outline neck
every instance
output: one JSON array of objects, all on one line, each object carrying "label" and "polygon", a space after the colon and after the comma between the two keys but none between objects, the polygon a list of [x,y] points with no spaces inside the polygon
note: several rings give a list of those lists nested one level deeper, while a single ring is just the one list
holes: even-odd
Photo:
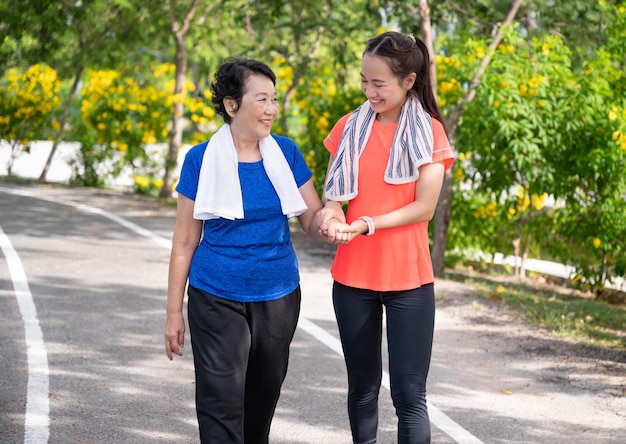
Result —
[{"label": "neck", "polygon": [[394,114],[387,113],[383,114],[377,114],[376,119],[380,125],[386,125],[397,122],[399,118],[400,113]]},{"label": "neck", "polygon": [[259,141],[255,139],[248,139],[244,137],[238,137],[231,131],[234,145],[240,162],[255,162],[262,159],[260,152]]}]

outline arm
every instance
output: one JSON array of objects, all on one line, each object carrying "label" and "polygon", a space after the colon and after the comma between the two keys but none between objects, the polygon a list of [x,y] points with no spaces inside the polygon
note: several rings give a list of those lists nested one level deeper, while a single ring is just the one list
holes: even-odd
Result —
[{"label": "arm", "polygon": [[[325,219],[321,220],[319,225],[320,231],[327,238],[328,242],[335,243],[345,243],[352,238],[342,233],[349,227],[346,223],[345,214],[343,210],[343,203],[339,201],[328,200],[323,192],[322,201],[324,205],[324,209],[329,215]],[[328,179],[330,170],[334,160],[334,156],[330,155],[327,168],[326,177],[326,182]],[[327,187],[325,182],[324,189]]]},{"label": "arm", "polygon": [[164,332],[166,353],[169,359],[173,360],[173,353],[182,356],[181,349],[184,345],[185,328],[182,310],[185,290],[192,258],[200,240],[202,231],[202,221],[193,218],[194,201],[184,196],[179,194],[177,202],[177,213],[169,265],[167,302],[166,303],[166,319]]},{"label": "arm", "polygon": [[[416,184],[416,200],[403,207],[385,214],[377,215],[369,215],[372,219],[376,230],[392,228],[428,221],[432,218],[436,209],[443,181],[445,170],[444,164],[440,162],[424,165],[420,170],[420,174]],[[368,227],[365,221],[357,219],[351,225],[353,235],[363,234],[368,232]]]},{"label": "arm", "polygon": [[337,222],[345,222],[345,216],[340,206],[332,205],[323,206],[311,179],[300,187],[300,192],[308,208],[309,209],[298,217],[300,225],[305,232],[317,240],[328,240],[326,234],[321,230],[321,226],[332,219],[337,219]]}]

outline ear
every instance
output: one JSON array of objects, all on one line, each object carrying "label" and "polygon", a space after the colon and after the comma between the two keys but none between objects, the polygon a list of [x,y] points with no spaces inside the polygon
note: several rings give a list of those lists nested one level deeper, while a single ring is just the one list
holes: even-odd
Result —
[{"label": "ear", "polygon": [[236,113],[238,109],[238,108],[236,100],[230,97],[226,97],[223,101],[225,110],[232,118]]},{"label": "ear", "polygon": [[405,78],[404,85],[407,89],[408,90],[410,90],[413,86],[415,82],[417,76],[415,72],[413,72],[410,74]]}]

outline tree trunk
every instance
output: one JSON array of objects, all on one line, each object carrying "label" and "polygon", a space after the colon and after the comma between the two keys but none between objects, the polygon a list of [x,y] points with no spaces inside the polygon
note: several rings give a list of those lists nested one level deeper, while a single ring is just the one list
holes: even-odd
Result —
[{"label": "tree trunk", "polygon": [[183,125],[184,103],[183,96],[187,65],[185,40],[185,36],[189,29],[192,20],[196,12],[200,0],[193,0],[185,16],[184,20],[181,25],[175,18],[174,12],[170,0],[166,0],[165,5],[168,12],[170,28],[173,34],[176,48],[176,58],[175,65],[176,69],[175,80],[175,89],[174,94],[180,98],[174,105],[172,115],[172,125],[168,152],[165,158],[164,166],[163,185],[159,193],[159,198],[168,198],[172,197],[173,179],[172,174],[177,165],[178,153],[182,145]]},{"label": "tree trunk", "polygon": [[437,96],[437,84],[436,69],[434,47],[432,36],[432,29],[428,4],[427,0],[419,0],[419,11],[421,19],[421,29],[422,39],[428,50],[430,62],[430,74],[432,87],[435,97]]},{"label": "tree trunk", "polygon": [[79,64],[76,69],[74,80],[64,109],[60,121],[60,127],[54,139],[51,150],[43,169],[39,177],[38,182],[42,184],[46,182],[46,178],[56,151],[59,144],[62,142],[64,135],[69,115],[74,97],[77,90],[84,68],[83,64]]},{"label": "tree trunk", "polygon": [[159,198],[168,198],[172,196],[173,178],[173,172],[177,165],[178,153],[182,144],[184,103],[182,98],[186,73],[186,51],[184,41],[184,36],[176,37],[176,62],[175,89],[174,94],[181,97],[174,105],[172,115],[172,123],[168,151],[165,157],[164,168],[163,185],[159,194]]},{"label": "tree trunk", "polygon": [[[466,105],[474,99],[481,78],[490,62],[491,56],[503,38],[504,30],[514,19],[524,0],[511,0],[510,7],[505,19],[499,26],[496,34],[490,43],[487,51],[471,81],[464,97],[459,105],[452,107],[447,120],[446,125],[451,146],[454,148],[455,133],[458,123]],[[448,170],[445,176],[435,215],[432,255],[433,269],[435,276],[443,276],[445,269],[445,255],[451,210],[452,196],[452,172]],[[420,0],[422,2],[426,3],[426,0]]]}]

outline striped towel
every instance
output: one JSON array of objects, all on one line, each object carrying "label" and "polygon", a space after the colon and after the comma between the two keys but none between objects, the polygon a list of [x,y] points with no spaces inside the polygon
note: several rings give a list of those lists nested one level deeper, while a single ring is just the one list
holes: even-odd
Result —
[{"label": "striped towel", "polygon": [[[384,177],[385,182],[392,184],[403,184],[416,181],[419,176],[419,167],[432,162],[433,144],[433,133],[431,116],[425,111],[417,98],[410,95],[402,108],[390,153]],[[368,101],[357,108],[349,117],[344,128],[333,162],[329,171],[325,191],[325,197],[330,200],[339,201],[352,200],[358,193],[358,160],[368,140],[376,115]]]}]

